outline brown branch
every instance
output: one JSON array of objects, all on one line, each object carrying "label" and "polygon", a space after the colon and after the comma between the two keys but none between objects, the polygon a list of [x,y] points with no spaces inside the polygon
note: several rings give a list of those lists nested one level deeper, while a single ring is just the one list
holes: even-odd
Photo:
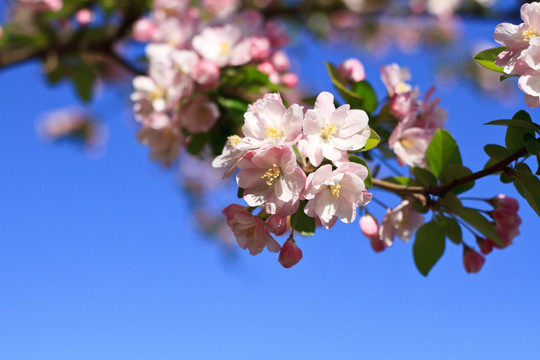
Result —
[{"label": "brown branch", "polygon": [[372,184],[378,188],[404,196],[408,195],[409,196],[417,197],[417,195],[423,195],[423,197],[428,198],[432,196],[444,197],[447,193],[453,189],[470,182],[503,170],[510,164],[520,158],[528,154],[528,150],[524,147],[511,155],[489,167],[479,171],[463,177],[455,179],[444,184],[436,186],[423,187],[419,186],[406,186],[392,183],[378,179],[372,179]]}]

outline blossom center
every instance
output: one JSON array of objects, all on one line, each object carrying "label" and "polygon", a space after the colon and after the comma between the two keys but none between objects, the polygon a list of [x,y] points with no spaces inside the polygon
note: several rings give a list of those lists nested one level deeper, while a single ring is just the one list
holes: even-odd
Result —
[{"label": "blossom center", "polygon": [[227,42],[221,42],[220,45],[220,55],[225,56],[230,54],[231,47],[229,43]]},{"label": "blossom center", "polygon": [[338,185],[330,185],[329,187],[331,191],[331,194],[333,198],[338,198],[340,195],[341,185],[337,184]]},{"label": "blossom center", "polygon": [[328,124],[324,126],[320,133],[321,138],[324,140],[328,140],[337,130],[337,126],[334,124]]},{"label": "blossom center", "polygon": [[530,41],[531,38],[539,35],[535,29],[531,26],[526,30],[522,32],[524,41]]},{"label": "blossom center", "polygon": [[400,140],[400,143],[406,148],[412,148],[414,145],[414,140],[410,138],[407,138]]},{"label": "blossom center", "polygon": [[165,97],[165,90],[159,87],[156,87],[149,95],[151,101],[157,100]]},{"label": "blossom center", "polygon": [[270,126],[266,128],[267,136],[270,138],[275,139],[280,137],[281,135],[281,134],[278,128],[274,126]]},{"label": "blossom center", "polygon": [[232,146],[236,146],[237,144],[241,142],[242,139],[237,135],[232,135],[228,137],[227,138]]},{"label": "blossom center", "polygon": [[266,179],[266,184],[269,186],[273,185],[274,181],[279,178],[281,174],[281,172],[279,168],[276,164],[273,164],[271,168],[267,170],[263,176],[261,176],[261,178]]}]

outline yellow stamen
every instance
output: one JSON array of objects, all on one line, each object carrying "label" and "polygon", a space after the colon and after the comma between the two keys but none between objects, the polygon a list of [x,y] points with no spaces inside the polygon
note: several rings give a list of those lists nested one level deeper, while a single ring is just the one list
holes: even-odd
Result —
[{"label": "yellow stamen", "polygon": [[149,95],[151,101],[152,101],[166,97],[165,96],[165,90],[159,87],[156,87]]},{"label": "yellow stamen", "polygon": [[337,130],[338,129],[336,125],[332,124],[330,125],[326,124],[322,130],[321,129],[320,135],[323,140],[328,140]]},{"label": "yellow stamen", "polygon": [[409,91],[411,89],[410,85],[405,83],[406,82],[400,82],[396,87],[395,89],[398,94],[404,93]]},{"label": "yellow stamen", "polygon": [[333,198],[337,198],[341,195],[340,194],[341,185],[337,184],[338,185],[329,185],[331,192]]},{"label": "yellow stamen", "polygon": [[525,31],[522,32],[524,41],[530,41],[531,38],[539,35],[535,29],[531,26]]},{"label": "yellow stamen", "polygon": [[408,148],[412,148],[414,145],[414,140],[410,138],[406,138],[399,141],[404,147]]},{"label": "yellow stamen", "polygon": [[275,139],[280,137],[281,135],[281,134],[278,128],[274,126],[270,126],[266,128],[267,136],[267,137]]},{"label": "yellow stamen", "polygon": [[241,142],[242,138],[237,135],[232,135],[228,137],[227,138],[232,146],[236,146],[237,144]]},{"label": "yellow stamen", "polygon": [[224,42],[220,43],[220,55],[229,55],[230,53],[231,47],[229,43],[227,42]]},{"label": "yellow stamen", "polygon": [[272,168],[268,169],[262,177],[260,178],[267,179],[266,184],[269,186],[273,185],[274,181],[279,178],[281,174],[281,172],[279,168],[276,164],[273,164]]}]

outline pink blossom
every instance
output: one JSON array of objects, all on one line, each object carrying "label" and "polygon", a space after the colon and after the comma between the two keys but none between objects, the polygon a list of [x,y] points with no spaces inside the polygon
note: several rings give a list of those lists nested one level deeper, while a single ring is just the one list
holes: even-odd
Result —
[{"label": "pink blossom", "polygon": [[339,65],[338,69],[341,76],[345,81],[353,83],[362,81],[366,78],[364,67],[358,59],[354,58],[351,58],[344,61]]},{"label": "pink blossom", "polygon": [[220,68],[215,64],[211,61],[203,59],[194,67],[193,72],[193,77],[195,81],[199,84],[202,90],[210,90],[214,89],[218,86],[220,77]]},{"label": "pink blossom", "polygon": [[278,259],[281,265],[286,268],[290,268],[298,263],[302,259],[303,255],[301,249],[297,246],[295,241],[291,238],[286,241],[281,249]]},{"label": "pink blossom", "polygon": [[381,66],[380,70],[381,74],[381,78],[387,89],[388,93],[390,97],[408,92],[412,89],[410,85],[405,82],[411,79],[410,71],[406,68],[401,68],[398,64],[394,63],[386,66]]},{"label": "pink blossom", "polygon": [[247,64],[252,58],[250,52],[251,42],[241,41],[243,35],[239,26],[232,24],[227,24],[223,26],[209,27],[205,28],[197,35],[193,39],[192,44],[194,49],[204,58],[214,62],[217,66],[222,67],[229,65],[233,66]]},{"label": "pink blossom", "polygon": [[304,210],[308,216],[319,218],[323,226],[329,229],[334,225],[338,218],[345,223],[349,223],[355,220],[356,214],[356,210],[358,206],[364,206],[369,201],[364,195],[365,186],[364,181],[368,175],[368,169],[362,165],[349,162],[345,162],[332,171],[332,167],[330,164],[324,165],[308,176],[303,198],[309,201]]},{"label": "pink blossom", "polygon": [[95,18],[95,14],[89,9],[85,8],[80,10],[76,12],[75,16],[78,23],[82,25],[87,25],[91,23]]},{"label": "pink blossom", "polygon": [[477,238],[477,244],[482,254],[486,255],[492,252],[493,248],[493,242],[490,240],[486,238],[485,239],[479,238]]},{"label": "pink blossom", "polygon": [[154,161],[162,162],[166,166],[170,166],[178,157],[180,150],[180,146],[184,139],[179,124],[171,120],[166,114],[160,113],[153,113],[148,117],[137,135],[139,141],[150,148],[150,158]]},{"label": "pink blossom", "polygon": [[248,107],[248,111],[244,115],[245,122],[242,131],[246,137],[250,139],[252,144],[257,144],[259,147],[286,144],[295,144],[302,135],[302,124],[303,116],[302,107],[296,104],[291,105],[287,110],[283,104],[279,94],[275,96],[265,96],[252,105]]},{"label": "pink blossom", "polygon": [[205,95],[199,95],[192,100],[181,107],[178,114],[180,120],[183,126],[192,133],[201,133],[208,132],[213,127],[220,115],[218,106]]},{"label": "pink blossom", "polygon": [[269,56],[271,52],[271,46],[270,42],[267,37],[257,36],[252,36],[244,40],[249,43],[249,53],[252,59],[257,60],[265,58]]},{"label": "pink blossom", "polygon": [[424,223],[424,219],[422,215],[415,211],[410,200],[404,199],[397,207],[392,210],[388,209],[386,214],[381,223],[379,233],[381,240],[385,242],[386,246],[390,247],[393,243],[395,235],[404,241],[408,241],[411,237],[414,231]]},{"label": "pink blossom", "polygon": [[518,214],[514,211],[503,209],[497,209],[492,212],[492,215],[495,220],[496,224],[504,228],[511,229],[520,225],[522,221]]},{"label": "pink blossom", "polygon": [[503,194],[500,194],[495,197],[491,199],[490,200],[490,201],[494,206],[497,209],[503,209],[511,211],[516,212],[519,210],[519,204],[517,200],[515,198],[509,197]]},{"label": "pink blossom", "polygon": [[203,8],[207,10],[212,14],[219,17],[226,17],[230,15],[237,10],[240,5],[240,0],[203,0]]},{"label": "pink blossom", "polygon": [[299,204],[299,200],[306,181],[306,177],[303,171],[297,166],[296,157],[291,147],[287,146],[276,146],[258,150],[252,151],[247,154],[238,162],[237,167],[242,170],[237,174],[237,182],[239,187],[244,189],[244,200],[251,206],[264,206],[265,211],[270,214],[292,215],[297,209]]},{"label": "pink blossom", "polygon": [[146,18],[141,18],[134,23],[132,36],[136,41],[143,42],[149,42],[153,40],[155,33],[157,29],[153,22]]},{"label": "pink blossom", "polygon": [[404,130],[398,125],[389,139],[389,146],[397,156],[400,163],[418,167],[426,167],[425,154],[433,136],[433,132],[424,130],[426,129],[415,127],[409,128]]},{"label": "pink blossom", "polygon": [[283,84],[288,87],[291,88],[295,88],[297,85],[299,80],[297,75],[293,73],[285,73],[287,74],[283,74],[281,79]]},{"label": "pink blossom", "polygon": [[370,214],[367,214],[360,218],[359,223],[360,228],[362,232],[367,238],[371,239],[375,238],[379,239],[379,227],[377,219],[375,218]]},{"label": "pink blossom", "polygon": [[257,69],[263,73],[267,75],[271,75],[271,74],[276,72],[276,70],[271,62],[267,61],[263,61],[265,62],[262,62],[257,65]]},{"label": "pink blossom", "polygon": [[337,166],[347,160],[347,150],[359,150],[365,145],[371,131],[368,125],[368,115],[362,110],[351,110],[348,104],[335,108],[333,95],[327,92],[323,92],[319,94],[315,103],[315,108],[307,111],[305,117],[303,129],[304,138],[298,144],[300,151],[309,158],[310,162],[315,166],[319,166],[324,158],[329,159]]},{"label": "pink blossom", "polygon": [[270,232],[275,234],[277,236],[283,235],[287,230],[287,216],[284,216],[279,214],[275,214],[271,216],[270,217],[266,222],[267,227]]},{"label": "pink blossom", "polygon": [[471,248],[466,246],[464,248],[463,260],[463,264],[467,273],[478,273],[481,269],[486,259],[480,254]]},{"label": "pink blossom", "polygon": [[290,66],[290,62],[289,58],[285,52],[281,50],[279,50],[274,52],[270,60],[270,61],[273,65],[276,71],[281,72],[285,72],[289,70]]},{"label": "pink blossom", "polygon": [[266,229],[262,220],[258,217],[253,215],[240,205],[234,204],[230,205],[222,211],[226,218],[226,223],[232,230],[240,247],[243,249],[249,249],[251,255],[255,255],[261,252],[265,247],[272,252],[278,252],[281,248],[279,244],[272,237]]},{"label": "pink blossom", "polygon": [[252,144],[251,143],[249,138],[242,138],[237,135],[229,136],[221,155],[218,156],[213,160],[212,165],[215,168],[228,168],[223,175],[223,178],[226,178],[233,174],[235,170],[236,172],[238,162],[250,151],[259,147]]},{"label": "pink blossom", "polygon": [[381,252],[385,250],[386,249],[386,245],[384,241],[383,241],[378,237],[374,238],[370,238],[370,245],[375,252]]}]

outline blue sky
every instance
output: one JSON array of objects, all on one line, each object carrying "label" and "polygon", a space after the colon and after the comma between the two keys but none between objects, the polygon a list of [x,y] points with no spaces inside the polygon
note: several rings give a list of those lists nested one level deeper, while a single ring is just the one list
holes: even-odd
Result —
[{"label": "blue sky", "polygon": [[[275,254],[266,253],[253,257],[240,250],[232,257],[194,231],[186,200],[177,189],[173,175],[147,160],[147,150],[134,139],[135,130],[127,108],[127,94],[102,93],[92,109],[107,120],[110,136],[105,156],[93,161],[69,145],[52,146],[41,142],[35,134],[35,121],[45,112],[76,103],[71,87],[66,84],[50,89],[44,84],[38,64],[32,63],[0,73],[1,112],[0,127],[0,200],[0,359],[12,360],[25,359],[329,359],[539,359],[540,311],[538,217],[521,201],[522,232],[510,248],[490,254],[481,273],[468,276],[461,265],[461,247],[447,243],[446,253],[427,278],[421,276],[413,265],[411,244],[399,243],[379,255],[373,252],[355,224],[338,224],[335,228],[298,241],[305,258],[290,270],[280,267]],[[478,170],[487,160],[481,148],[487,143],[503,143],[505,129],[481,125],[493,119],[508,118],[524,105],[520,94],[513,107],[501,107],[496,100],[478,96],[468,85],[459,84],[453,87],[439,87],[437,93],[450,116],[447,126],[460,144],[466,165]],[[414,81],[424,93],[436,80],[427,68],[433,60],[424,53],[408,56],[393,53],[384,59],[373,59],[347,48],[322,48],[311,41],[304,41],[301,76],[315,91],[330,90],[321,60],[340,61],[354,54],[365,62],[369,77],[379,90],[378,65],[395,61],[410,67]],[[499,184],[495,178],[481,181],[474,195],[489,197],[502,192],[517,196],[512,186]],[[494,23],[468,27],[465,38],[491,39]],[[539,110],[530,110],[533,120],[539,121]],[[381,214],[375,205],[369,209]]]}]

